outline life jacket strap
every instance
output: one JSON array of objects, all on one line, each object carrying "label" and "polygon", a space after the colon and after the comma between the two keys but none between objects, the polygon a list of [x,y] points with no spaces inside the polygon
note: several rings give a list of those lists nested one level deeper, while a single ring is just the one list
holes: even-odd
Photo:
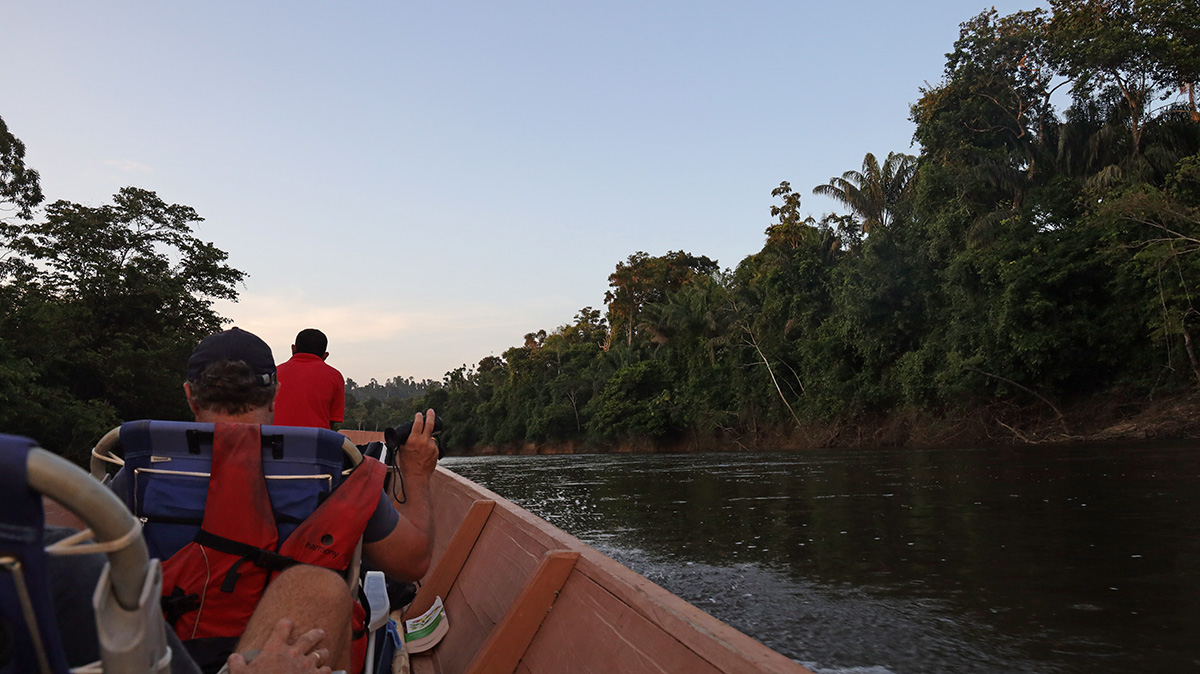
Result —
[{"label": "life jacket strap", "polygon": [[160,600],[165,619],[173,627],[180,617],[189,612],[198,609],[201,603],[199,593],[186,593],[179,586],[175,586],[169,595],[163,595]]},{"label": "life jacket strap", "polygon": [[229,570],[221,586],[223,592],[232,593],[240,576],[239,569],[242,562],[248,561],[271,572],[279,572],[300,562],[294,559],[276,552],[226,538],[201,529],[194,538],[194,543],[224,553],[241,557]]}]

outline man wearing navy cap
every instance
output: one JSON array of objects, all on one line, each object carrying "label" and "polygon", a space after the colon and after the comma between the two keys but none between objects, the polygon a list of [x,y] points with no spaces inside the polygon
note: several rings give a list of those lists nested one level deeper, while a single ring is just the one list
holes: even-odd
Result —
[{"label": "man wearing navy cap", "polygon": [[198,422],[219,421],[264,424],[273,424],[274,402],[277,391],[276,369],[270,347],[255,335],[234,326],[229,330],[211,335],[200,342],[188,360],[187,380],[184,384],[185,395]]},{"label": "man wearing navy cap", "polygon": [[[298,564],[281,572],[264,592],[235,650],[221,671],[233,674],[308,672],[323,674],[347,669],[350,662],[350,618],[354,603],[344,579],[333,570]],[[188,361],[184,393],[198,422],[227,422],[272,425],[277,384],[276,369],[269,345],[253,334],[236,327],[204,338],[197,346]],[[432,526],[429,481],[437,462],[438,451],[433,436],[435,413],[415,414],[413,430],[399,454],[407,501],[399,504],[382,491],[363,535],[363,553],[377,569],[398,580],[417,580],[427,572],[431,559]],[[76,647],[74,656],[84,662],[95,660],[96,640],[82,638],[82,631],[94,628],[89,594],[80,587],[94,587],[103,567],[103,559],[81,555],[50,559],[56,578],[88,582],[55,582],[55,599],[61,623],[73,626],[65,632],[81,636],[67,645]],[[171,671],[180,674],[197,672],[196,663],[181,654],[172,660]],[[182,648],[171,629],[166,629],[174,652]],[[53,535],[56,539],[71,532],[62,528]],[[114,480],[130,479],[123,471]]]},{"label": "man wearing navy cap", "polygon": [[[278,387],[276,367],[269,346],[254,334],[235,327],[203,339],[189,358],[184,392],[197,422],[228,422],[267,425],[274,423],[274,405]],[[416,414],[412,431],[399,456],[404,479],[406,500],[402,505],[383,491],[363,535],[363,553],[374,566],[396,580],[417,580],[425,574],[431,561],[432,523],[429,481],[437,463],[438,449],[432,435],[435,419],[434,410]],[[268,588],[237,647],[237,653],[252,652],[263,647],[284,618],[293,622],[298,635],[320,627],[325,635],[316,645],[325,663],[344,670],[350,661],[349,613],[352,601],[344,579],[333,571],[311,566],[293,566],[279,575]],[[229,663],[240,663],[241,656],[235,653]]]}]

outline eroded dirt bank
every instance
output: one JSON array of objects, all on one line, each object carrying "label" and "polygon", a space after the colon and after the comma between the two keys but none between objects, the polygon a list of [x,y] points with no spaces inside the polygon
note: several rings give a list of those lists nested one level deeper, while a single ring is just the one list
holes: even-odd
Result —
[{"label": "eroded dirt bank", "polygon": [[982,404],[954,415],[937,415],[927,412],[898,413],[885,416],[865,416],[836,423],[811,423],[798,427],[761,429],[743,434],[717,433],[709,435],[689,434],[665,443],[637,440],[614,444],[566,443],[477,448],[471,455],[512,454],[568,454],[597,453],[798,450],[821,448],[931,447],[1003,447],[1033,444],[1075,444],[1160,441],[1200,441],[1200,391],[1149,399],[1113,394],[1057,408],[1044,400],[1020,406],[1006,403]]}]

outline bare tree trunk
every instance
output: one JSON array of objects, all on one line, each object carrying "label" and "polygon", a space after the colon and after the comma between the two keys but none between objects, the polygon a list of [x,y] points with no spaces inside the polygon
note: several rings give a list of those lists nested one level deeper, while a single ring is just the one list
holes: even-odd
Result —
[{"label": "bare tree trunk", "polygon": [[1141,119],[1145,109],[1145,102],[1137,99],[1138,94],[1145,96],[1145,81],[1141,82],[1142,90],[1136,93],[1132,90],[1136,83],[1123,81],[1119,76],[1114,76],[1115,83],[1125,99],[1131,115],[1131,131],[1133,146],[1133,155],[1138,158],[1141,154],[1141,142],[1143,131]]},{"label": "bare tree trunk", "polygon": [[1065,418],[1059,409],[1045,397],[1030,389],[1016,382],[1001,376],[982,371],[975,367],[965,366],[964,369],[976,372],[983,375],[1003,381],[1019,388],[1037,397],[1050,407],[1056,414],[1065,434],[1070,432],[1069,431]]},{"label": "bare tree trunk", "polygon": [[767,370],[777,391],[778,394],[796,423],[798,428],[802,425],[790,404],[788,402],[765,355],[758,345],[753,333],[749,328],[745,328],[746,333],[749,335],[748,344],[754,347]]},{"label": "bare tree trunk", "polygon": [[565,394],[565,395],[572,407],[577,426],[577,431],[581,433],[582,429],[579,413],[578,404],[578,394],[575,392],[571,392]]},{"label": "bare tree trunk", "polygon": [[[1195,352],[1193,341],[1189,331],[1186,327],[1185,321],[1181,326],[1181,331],[1184,338],[1185,349],[1190,361],[1193,372],[1196,377],[1198,384],[1200,384],[1200,363]],[[1195,310],[1189,310],[1189,314]]]}]

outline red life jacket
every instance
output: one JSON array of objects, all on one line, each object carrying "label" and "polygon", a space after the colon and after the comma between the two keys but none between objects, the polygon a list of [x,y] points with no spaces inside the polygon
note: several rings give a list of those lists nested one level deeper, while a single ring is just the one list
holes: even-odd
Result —
[{"label": "red life jacket", "polygon": [[[214,429],[212,464],[201,531],[194,539],[163,563],[163,613],[201,668],[219,667],[237,643],[269,582],[280,571],[296,563],[312,564],[345,573],[366,525],[378,502],[386,469],[379,461],[367,457],[280,546],[262,466],[261,431],[258,425],[217,423]],[[362,630],[360,624],[352,628],[357,636]],[[356,642],[354,652],[364,650]]]}]

